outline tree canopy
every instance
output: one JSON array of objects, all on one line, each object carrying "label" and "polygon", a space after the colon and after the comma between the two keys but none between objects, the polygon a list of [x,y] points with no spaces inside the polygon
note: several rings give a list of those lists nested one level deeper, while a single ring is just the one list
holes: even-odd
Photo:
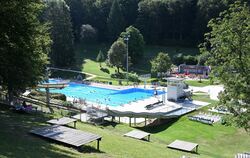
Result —
[{"label": "tree canopy", "polygon": [[111,7],[109,15],[107,19],[108,34],[110,41],[112,41],[116,40],[119,36],[119,35],[123,30],[125,27],[125,21],[119,4],[118,0],[114,0]]},{"label": "tree canopy", "polygon": [[100,50],[97,56],[96,61],[100,63],[100,67],[101,67],[101,63],[105,61],[105,57],[102,51]]},{"label": "tree canopy", "polygon": [[142,35],[138,29],[132,26],[128,26],[130,27],[126,28],[126,31],[121,33],[120,38],[120,40],[124,40],[124,39],[126,35],[130,35],[128,43],[129,52],[129,56],[130,56],[133,64],[137,63],[139,59],[141,59],[143,57],[144,47],[145,43]]},{"label": "tree canopy", "polygon": [[64,1],[65,0],[47,0],[46,2],[47,6],[43,16],[44,20],[50,23],[51,25],[51,37],[53,41],[52,48],[50,55],[51,63],[53,66],[60,67],[72,66],[74,62],[74,58],[73,41],[74,40],[73,33],[69,8]]},{"label": "tree canopy", "polygon": [[88,24],[85,24],[81,26],[81,33],[80,35],[81,41],[89,43],[94,42],[97,40],[97,32],[95,28]]},{"label": "tree canopy", "polygon": [[[108,40],[112,42],[117,39],[120,33],[128,26],[132,25],[139,29],[147,44],[153,44],[164,45],[177,44],[194,46],[203,40],[204,33],[209,31],[207,24],[210,19],[218,17],[219,13],[227,9],[234,0],[66,0],[66,1],[70,8],[70,13],[73,25],[73,30],[75,34],[76,40],[80,40],[80,29],[83,24],[89,24],[98,30],[98,40],[101,42],[105,42]],[[248,0],[240,0],[244,2]]]},{"label": "tree canopy", "polygon": [[84,23],[84,16],[86,13],[84,9],[83,8],[82,0],[65,0],[65,1],[70,8],[70,12],[72,23],[72,25],[74,36],[76,40],[76,41],[80,40],[81,36],[80,38],[81,32],[81,27]]},{"label": "tree canopy", "polygon": [[250,129],[250,96],[249,98],[250,90],[249,86],[250,84],[250,18],[250,14],[249,7],[245,2],[244,4],[237,1],[227,10],[221,14],[219,18],[213,19],[209,22],[208,26],[211,28],[211,32],[206,34],[205,43],[202,44],[201,51],[204,53],[209,53],[207,64],[212,66],[213,73],[221,82],[224,86],[225,90],[220,97],[220,104],[227,106],[230,111],[235,115],[231,120],[238,125],[246,129]]},{"label": "tree canopy", "polygon": [[123,41],[117,40],[119,41],[115,41],[112,45],[108,52],[108,61],[109,65],[114,66],[117,68],[118,73],[119,73],[119,69],[122,68],[123,68],[124,63],[126,55],[126,46]]},{"label": "tree canopy", "polygon": [[168,54],[163,52],[160,52],[151,62],[151,72],[154,73],[158,73],[158,72],[160,73],[169,71],[171,68],[172,63],[170,58]]},{"label": "tree canopy", "polygon": [[44,7],[43,3],[41,1],[33,0],[13,0],[11,1],[1,1],[0,4],[1,8],[0,13],[1,18],[0,23],[0,53],[0,83],[4,89],[8,89],[10,99],[11,101],[13,92],[20,92],[28,87],[34,86],[43,79],[44,69],[48,62],[47,55],[51,41],[48,33],[48,29],[47,25],[40,22],[38,18],[41,14],[41,12]]}]

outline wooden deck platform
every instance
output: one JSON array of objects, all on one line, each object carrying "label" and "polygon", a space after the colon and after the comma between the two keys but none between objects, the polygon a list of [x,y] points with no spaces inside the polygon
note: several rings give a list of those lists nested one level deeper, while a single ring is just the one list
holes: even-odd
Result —
[{"label": "wooden deck platform", "polygon": [[73,129],[71,128],[58,125],[52,125],[54,126],[49,126],[35,129],[30,131],[33,135],[34,134],[47,138],[61,142],[75,147],[79,147],[86,144],[91,142],[97,140],[97,148],[99,151],[99,140],[100,142],[102,137],[98,135],[86,132],[79,130]]},{"label": "wooden deck platform", "polygon": [[142,139],[146,137],[148,137],[148,141],[150,141],[150,133],[149,133],[142,131],[138,130],[135,130],[131,131],[123,135],[125,136],[137,139]]},{"label": "wooden deck platform", "polygon": [[47,121],[48,123],[56,125],[66,125],[70,123],[74,122],[74,128],[76,128],[76,124],[77,120],[72,118],[66,117],[62,117],[64,118],[54,119]]},{"label": "wooden deck platform", "polygon": [[168,145],[167,147],[170,148],[181,150],[190,152],[195,150],[196,154],[198,151],[198,144],[184,141],[179,140],[175,140],[175,141]]}]

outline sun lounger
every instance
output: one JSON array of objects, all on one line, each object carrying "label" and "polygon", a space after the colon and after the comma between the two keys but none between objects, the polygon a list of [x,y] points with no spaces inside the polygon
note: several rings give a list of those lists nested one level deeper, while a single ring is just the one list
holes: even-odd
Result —
[{"label": "sun lounger", "polygon": [[213,120],[207,119],[202,118],[193,116],[188,116],[189,120],[200,122],[205,124],[212,125],[213,124]]},{"label": "sun lounger", "polygon": [[158,102],[151,104],[150,104],[144,107],[148,110],[150,110],[163,105],[163,101],[158,101]]}]

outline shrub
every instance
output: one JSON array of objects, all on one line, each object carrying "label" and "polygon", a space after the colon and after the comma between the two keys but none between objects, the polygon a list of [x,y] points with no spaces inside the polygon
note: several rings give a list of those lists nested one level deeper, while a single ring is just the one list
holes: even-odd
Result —
[{"label": "shrub", "polygon": [[183,64],[192,65],[196,65],[198,62],[198,60],[196,56],[188,55],[184,55],[181,53],[179,53],[173,56],[173,60],[174,64],[178,66],[178,65]]},{"label": "shrub", "polygon": [[66,95],[58,93],[55,93],[51,95],[51,98],[60,100],[65,101],[66,101]]},{"label": "shrub", "polygon": [[139,82],[140,81],[137,74],[135,73],[129,73],[128,76],[128,80],[132,82]]},{"label": "shrub", "polygon": [[167,82],[162,82],[161,80],[160,85],[160,86],[165,87],[167,87]]},{"label": "shrub", "polygon": [[87,42],[95,42],[97,38],[97,30],[95,28],[88,24],[85,24],[81,26],[81,31],[80,36],[82,41]]},{"label": "shrub", "polygon": [[160,80],[157,78],[151,78],[146,81],[152,83],[154,82],[158,82]]},{"label": "shrub", "polygon": [[195,56],[188,55],[183,57],[184,62],[188,65],[196,65],[197,63],[197,57]]},{"label": "shrub", "polygon": [[[41,91],[32,90],[30,94],[28,95],[32,97],[32,96],[37,98],[41,100],[42,99],[43,100],[45,96],[46,98],[46,93]],[[61,101],[66,101],[66,95],[59,93],[51,93],[50,96],[52,99],[63,100]]]},{"label": "shrub", "polygon": [[126,79],[126,73],[113,73],[115,74],[111,74],[111,78],[124,79]]},{"label": "shrub", "polygon": [[184,63],[183,57],[184,59],[184,57],[182,53],[179,53],[173,56],[173,60],[172,60],[174,64],[178,66],[179,65]]},{"label": "shrub", "polygon": [[61,104],[64,106],[69,107],[73,107],[73,104],[70,102],[68,101],[66,101]]}]

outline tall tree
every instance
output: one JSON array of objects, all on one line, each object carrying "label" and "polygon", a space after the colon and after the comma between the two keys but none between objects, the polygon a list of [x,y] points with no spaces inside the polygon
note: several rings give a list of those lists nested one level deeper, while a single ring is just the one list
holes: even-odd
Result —
[{"label": "tall tree", "polygon": [[250,9],[245,2],[244,5],[237,0],[230,8],[221,14],[219,18],[214,19],[210,21],[208,25],[211,29],[210,33],[206,34],[206,42],[202,44],[201,51],[204,53],[209,53],[209,58],[207,64],[212,66],[212,71],[218,78],[224,86],[224,91],[220,97],[220,104],[227,106],[230,111],[234,114],[232,120],[234,122],[238,125],[246,129],[250,129],[250,96],[249,98],[250,90],[249,86],[250,84],[250,17]]},{"label": "tall tree", "polygon": [[70,8],[70,13],[72,21],[72,26],[75,39],[75,41],[79,41],[80,39],[80,37],[81,27],[84,22],[85,15],[86,13],[84,12],[86,12],[83,7],[82,0],[65,0],[65,1]]},{"label": "tall tree", "polygon": [[126,46],[123,41],[117,40],[119,41],[115,41],[112,45],[108,52],[108,62],[111,66],[115,66],[117,69],[118,74],[121,67],[122,69],[123,67],[126,54]]},{"label": "tall tree", "polygon": [[195,10],[196,0],[172,0],[167,3],[168,5],[168,11],[170,15],[170,19],[171,31],[173,32],[172,37],[172,38],[167,37],[170,39],[181,41],[185,40],[188,42],[192,41],[191,37],[193,22],[194,24]]},{"label": "tall tree", "polygon": [[209,31],[209,28],[207,28],[208,21],[219,16],[220,12],[224,11],[228,6],[228,1],[230,0],[198,0],[197,2],[197,6],[196,17],[195,22],[193,28],[194,38],[195,36],[196,41],[201,41],[203,38],[205,33]]},{"label": "tall tree", "polygon": [[126,28],[126,31],[121,33],[121,34],[119,39],[123,41],[126,35],[130,35],[128,43],[129,55],[133,64],[137,63],[139,59],[141,59],[143,57],[144,47],[145,44],[144,39],[142,35],[138,29],[132,26],[128,26],[130,27]]},{"label": "tall tree", "polygon": [[[107,42],[108,38],[109,40],[108,32],[109,34],[107,23],[107,19],[109,15],[111,6],[113,1],[114,0],[95,0],[95,3],[93,5],[93,9],[90,16],[89,17],[90,21],[89,23],[96,28],[97,28],[98,33],[99,41],[103,42]],[[89,6],[86,7],[89,8]],[[93,3],[92,1],[91,3]]]},{"label": "tall tree", "polygon": [[100,67],[102,67],[101,63],[105,61],[105,57],[102,51],[100,50],[97,56],[96,61],[100,63]]},{"label": "tall tree", "polygon": [[160,52],[151,62],[151,72],[154,73],[158,73],[158,72],[160,73],[169,71],[171,68],[172,63],[170,58],[168,54],[163,52]]},{"label": "tall tree", "polygon": [[113,41],[117,39],[122,31],[124,30],[125,26],[125,21],[119,4],[118,0],[114,0],[111,7],[109,15],[107,20],[108,34],[110,41]]},{"label": "tall tree", "polygon": [[81,31],[80,35],[81,41],[88,43],[92,43],[96,42],[97,36],[97,32],[95,28],[88,24],[85,24],[81,26]]},{"label": "tall tree", "polygon": [[138,4],[140,0],[119,0],[119,2],[121,5],[121,9],[124,16],[125,22],[126,22],[126,26],[129,26],[134,24],[138,14]]},{"label": "tall tree", "polygon": [[4,89],[8,89],[9,97],[9,101],[12,101],[13,92],[19,92],[26,89],[25,88],[34,86],[43,79],[44,69],[47,63],[47,55],[51,41],[49,37],[47,25],[41,23],[38,18],[40,15],[44,5],[41,1],[33,0],[13,0],[11,1],[0,1],[0,17],[1,15],[0,24],[0,53],[0,83]]},{"label": "tall tree", "polygon": [[136,22],[136,26],[142,33],[145,39],[148,43],[154,44],[159,43],[159,41],[161,38],[163,28],[162,24],[163,18],[162,20],[160,15],[164,11],[162,10],[166,11],[164,7],[163,8],[164,2],[160,1],[144,0],[145,1],[140,1],[138,10],[138,16]]},{"label": "tall tree", "polygon": [[71,19],[69,11],[69,8],[64,1],[65,0],[47,0],[46,3],[47,3],[47,7],[45,11],[44,16],[45,20],[46,20],[51,23],[51,34],[53,42],[52,49],[50,56],[51,60],[51,64],[54,66],[61,67],[73,66],[72,65],[74,62],[73,38]]}]

